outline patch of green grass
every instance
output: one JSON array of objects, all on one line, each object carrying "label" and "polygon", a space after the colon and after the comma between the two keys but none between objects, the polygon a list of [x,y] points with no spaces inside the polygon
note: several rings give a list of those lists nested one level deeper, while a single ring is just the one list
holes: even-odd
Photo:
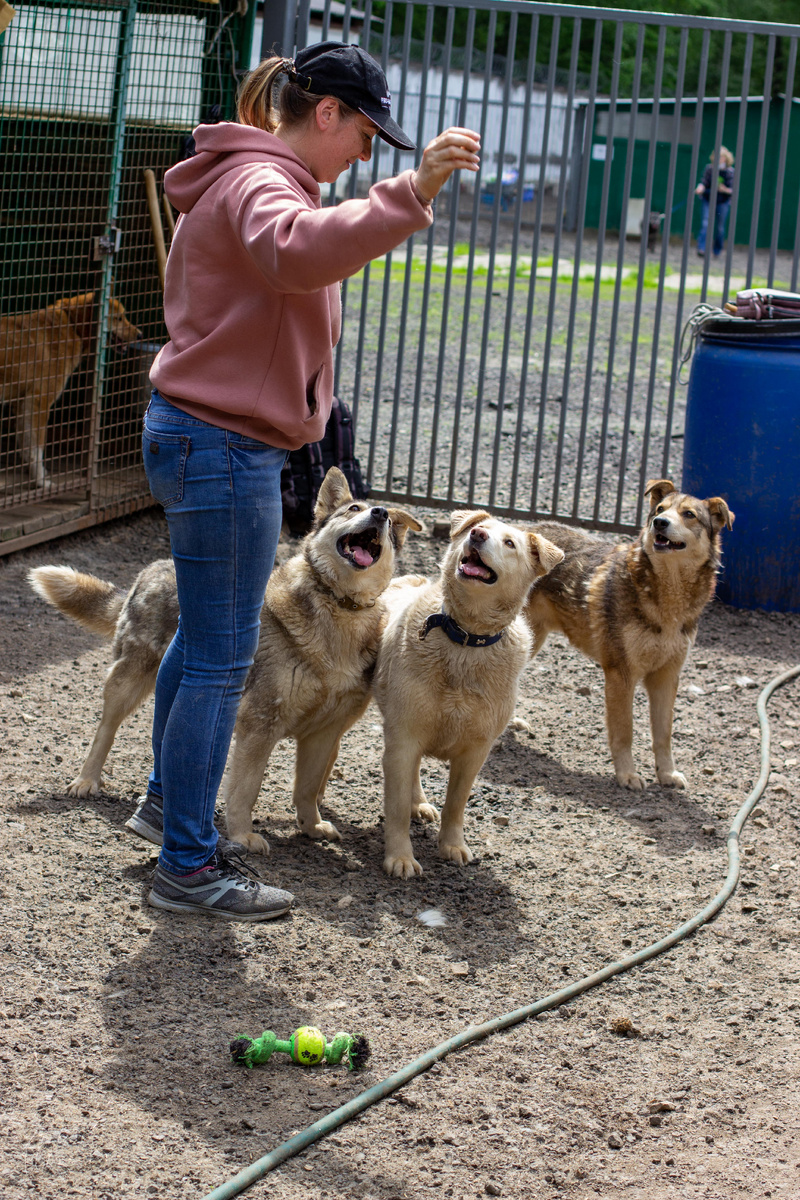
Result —
[{"label": "patch of green grass", "polygon": [[[454,284],[461,283],[468,277],[468,265],[457,263],[450,268],[445,260],[432,263],[430,269],[431,293],[439,291],[448,275]],[[644,290],[656,290],[661,284],[661,265],[656,262],[645,263],[642,285]],[[392,257],[390,274],[391,284],[402,284],[405,278],[407,259],[401,248]],[[412,295],[426,275],[427,265],[424,258],[414,256],[411,261]],[[639,276],[638,268],[628,268],[629,272],[619,283],[620,290],[628,299],[638,286]],[[386,271],[386,260],[378,260],[370,265],[370,289],[383,285]],[[598,294],[604,299],[611,299],[618,284],[613,277],[600,280]],[[580,297],[589,297],[596,291],[593,277],[583,277],[579,284]],[[516,279],[527,282],[530,278],[530,262],[523,259],[517,262]],[[503,281],[508,279],[508,269],[495,262],[494,275],[498,288],[502,289]],[[485,279],[489,270],[484,264],[472,264],[472,278],[478,281]],[[572,274],[564,270],[558,274],[559,289],[572,286]],[[707,294],[712,304],[721,292],[714,274]],[[689,284],[683,289],[688,296],[700,295],[702,288],[699,281],[696,285]],[[552,255],[540,257],[537,261],[538,268],[550,268],[554,265]],[[455,247],[457,256],[469,254],[469,244],[460,243]],[[364,277],[363,271],[351,278],[350,284],[358,288]],[[550,286],[549,276],[538,276],[537,287]],[[751,287],[766,287],[766,279],[754,278]],[[677,287],[665,288],[666,294],[676,293]],[[700,271],[688,271],[689,275],[700,276]],[[734,294],[738,287],[735,282],[731,290]],[[776,282],[775,287],[789,287]],[[672,276],[677,272],[666,271]]]},{"label": "patch of green grass", "polygon": [[[445,277],[448,273],[453,277],[466,278],[470,270],[468,263],[457,261],[468,256],[470,248],[467,243],[456,244],[454,256],[455,260],[451,268],[446,261],[436,261],[431,264],[430,271],[431,277]],[[391,264],[391,280],[402,280],[405,276],[407,260],[401,249],[393,253]],[[411,262],[411,278],[423,278],[428,268],[426,258],[414,255]],[[386,259],[381,259],[370,264],[370,273],[372,277],[378,276],[382,281],[386,268]],[[530,278],[530,261],[523,258],[517,261],[516,274],[517,278]],[[472,277],[484,278],[489,274],[488,266],[481,262],[472,262]],[[494,262],[494,275],[499,279],[506,277],[509,273],[505,265]],[[551,255],[542,257],[537,260],[538,267],[552,267],[553,259]],[[364,274],[364,270],[350,278],[360,280]],[[483,256],[485,250],[478,253]]]}]

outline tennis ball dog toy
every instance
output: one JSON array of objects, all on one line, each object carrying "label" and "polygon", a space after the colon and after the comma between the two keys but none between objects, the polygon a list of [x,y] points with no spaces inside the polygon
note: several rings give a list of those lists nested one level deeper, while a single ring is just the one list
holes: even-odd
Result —
[{"label": "tennis ball dog toy", "polygon": [[256,1039],[240,1034],[230,1043],[230,1052],[234,1062],[241,1062],[248,1067],[267,1062],[276,1051],[289,1054],[294,1062],[306,1066],[314,1066],[321,1063],[338,1064],[344,1058],[349,1071],[364,1066],[370,1055],[370,1044],[364,1036],[338,1032],[329,1044],[318,1027],[304,1026],[295,1030],[287,1040],[281,1040],[269,1029]]}]

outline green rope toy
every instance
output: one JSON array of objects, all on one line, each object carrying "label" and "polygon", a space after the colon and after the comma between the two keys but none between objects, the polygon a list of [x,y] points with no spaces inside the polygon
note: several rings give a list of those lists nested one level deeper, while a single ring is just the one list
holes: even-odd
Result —
[{"label": "green rope toy", "polygon": [[243,1063],[249,1068],[268,1061],[275,1051],[288,1053],[294,1062],[306,1066],[314,1066],[324,1061],[330,1064],[339,1064],[344,1057],[350,1071],[365,1065],[371,1053],[369,1042],[363,1035],[354,1036],[344,1032],[337,1033],[331,1043],[327,1043],[325,1037],[317,1027],[305,1026],[295,1030],[288,1040],[279,1040],[271,1030],[264,1031],[260,1037],[254,1039],[241,1034],[229,1044],[232,1061]]}]

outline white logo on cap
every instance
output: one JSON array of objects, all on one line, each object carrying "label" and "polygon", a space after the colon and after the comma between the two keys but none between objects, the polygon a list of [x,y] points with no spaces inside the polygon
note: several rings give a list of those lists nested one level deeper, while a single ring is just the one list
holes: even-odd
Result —
[{"label": "white logo on cap", "polygon": [[388,94],[381,98],[381,105],[388,110],[390,110],[391,104],[391,96],[392,95]]}]

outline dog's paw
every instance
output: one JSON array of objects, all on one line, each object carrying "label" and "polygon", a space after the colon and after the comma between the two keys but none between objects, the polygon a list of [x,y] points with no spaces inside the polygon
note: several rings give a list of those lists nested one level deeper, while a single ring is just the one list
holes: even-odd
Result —
[{"label": "dog's paw", "polygon": [[658,777],[659,783],[664,787],[671,787],[684,791],[687,787],[687,780],[683,774],[675,770],[671,771],[658,771]]},{"label": "dog's paw", "polygon": [[472,862],[474,856],[464,841],[451,843],[445,842],[440,842],[439,847],[439,853],[440,857],[446,860],[455,862],[462,865]]},{"label": "dog's paw", "polygon": [[528,721],[521,717],[514,717],[508,722],[507,731],[521,732],[532,735],[533,731],[532,727]]},{"label": "dog's paw", "polygon": [[426,802],[424,802],[412,807],[411,815],[414,820],[431,823],[436,821],[439,815],[436,807]]},{"label": "dog's paw", "polygon": [[387,875],[403,879],[410,879],[423,874],[422,867],[413,856],[402,856],[386,855],[383,866]]},{"label": "dog's paw", "polygon": [[99,781],[91,778],[79,777],[71,781],[66,790],[66,795],[82,798],[99,793]]},{"label": "dog's paw", "polygon": [[621,786],[631,790],[643,790],[645,785],[641,777],[634,771],[625,771],[617,773],[616,777],[618,782]]},{"label": "dog's paw", "polygon": [[303,823],[298,817],[298,827],[304,835],[317,840],[342,841],[342,837],[337,828],[333,823],[322,820],[312,823]]},{"label": "dog's paw", "polygon": [[268,841],[259,834],[254,832],[235,834],[229,830],[227,836],[230,841],[250,852],[266,855],[270,855],[270,847]]}]

